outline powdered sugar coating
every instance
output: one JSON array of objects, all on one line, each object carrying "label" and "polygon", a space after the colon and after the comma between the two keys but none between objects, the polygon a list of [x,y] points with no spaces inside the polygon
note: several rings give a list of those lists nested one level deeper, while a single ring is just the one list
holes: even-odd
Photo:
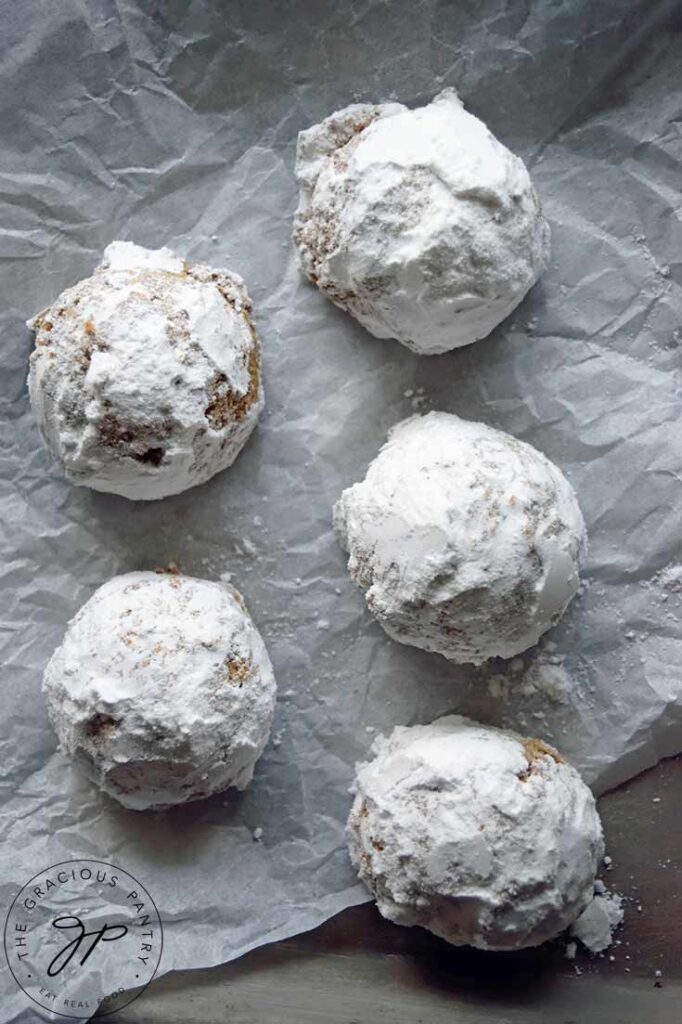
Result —
[{"label": "powdered sugar coating", "polygon": [[296,170],[301,190],[293,235],[303,271],[335,303],[352,314],[377,338],[395,338],[418,353],[435,354],[473,343],[489,334],[519,303],[549,263],[549,231],[538,196],[522,161],[502,145],[479,119],[466,112],[454,89],[447,89],[426,106],[412,111],[399,104],[353,104],[299,135]]},{"label": "powdered sugar coating", "polygon": [[448,413],[434,412],[399,422],[370,466],[364,480],[345,490],[334,508],[334,522],[342,544],[349,553],[350,576],[365,593],[368,608],[393,639],[444,655],[452,661],[478,664],[493,656],[510,658],[535,644],[541,635],[556,622],[579,587],[579,563],[586,546],[585,525],[573,490],[559,469],[533,447],[481,423],[468,422]]},{"label": "powdered sugar coating", "polygon": [[575,770],[539,740],[526,740],[512,732],[490,728],[457,716],[446,716],[427,726],[400,727],[375,743],[375,759],[358,767],[354,800],[347,827],[350,857],[384,917],[403,925],[421,925],[454,945],[470,945],[489,950],[507,950],[537,945],[561,933],[582,911],[592,898],[595,875],[603,852],[602,830],[592,794]]},{"label": "powdered sugar coating", "polygon": [[266,648],[238,592],[226,584],[171,573],[135,572],[115,577],[98,589],[71,621],[62,642],[46,667],[43,686],[49,714],[62,748],[89,777],[125,807],[137,809],[157,808],[199,799],[229,787],[244,789],[252,778],[255,764],[267,743],[274,711],[276,685]]},{"label": "powdered sugar coating", "polygon": [[148,250],[129,242],[112,242],[92,276],[68,289],[28,324],[36,333],[36,346],[31,358],[29,388],[32,405],[46,444],[71,482],[136,499],[157,499],[204,482],[234,461],[256,425],[263,404],[259,341],[250,318],[251,305],[243,281],[237,275],[200,264],[190,265],[167,249]]},{"label": "powdered sugar coating", "polygon": [[584,946],[594,953],[600,953],[611,945],[614,931],[622,924],[625,915],[623,905],[623,899],[619,894],[609,892],[601,881],[596,881],[595,886],[595,892],[592,900],[573,923],[570,930],[570,935],[580,940]]}]

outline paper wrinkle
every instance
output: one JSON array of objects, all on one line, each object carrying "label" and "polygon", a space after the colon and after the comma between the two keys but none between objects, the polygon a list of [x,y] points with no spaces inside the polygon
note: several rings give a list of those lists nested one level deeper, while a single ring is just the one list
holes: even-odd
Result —
[{"label": "paper wrinkle", "polygon": [[[681,593],[665,583],[679,563],[680,365],[682,282],[679,182],[680,39],[666,30],[672,4],[627,0],[615,11],[580,0],[560,7],[489,0],[467,9],[436,1],[318,5],[302,2],[298,16],[276,18],[265,0],[233,3],[229,12],[204,0],[159,10],[147,0],[46,5],[25,0],[20,18],[5,17],[0,74],[3,115],[0,155],[0,276],[3,288],[0,394],[0,569],[3,681],[0,895],[5,908],[34,871],[81,854],[117,862],[147,885],[167,926],[161,972],[223,962],[255,946],[306,929],[367,896],[351,869],[342,837],[355,761],[365,760],[375,734],[454,712],[541,736],[570,758],[598,793],[681,749]],[[296,133],[350,102],[398,101],[416,107],[450,84],[500,139],[529,163],[553,232],[553,262],[526,300],[494,334],[471,349],[424,359],[373,338],[299,278],[289,237],[296,198],[293,164]],[[65,484],[42,448],[24,388],[31,340],[22,322],[92,270],[114,237],[235,269],[246,280],[263,344],[267,408],[237,464],[201,488],[147,507]],[[361,477],[394,422],[433,408],[487,422],[538,447],[562,469],[576,490],[591,538],[583,592],[540,648],[523,656],[515,673],[507,662],[469,669],[391,642],[367,613],[331,530],[331,508],[343,489]],[[267,644],[281,689],[272,737],[249,790],[157,816],[125,812],[97,793],[57,752],[40,695],[40,676],[69,619],[101,583],[116,574],[170,563],[211,580],[230,573]],[[0,1022],[35,1019],[7,973],[0,993]],[[549,657],[574,685],[557,686]]]}]

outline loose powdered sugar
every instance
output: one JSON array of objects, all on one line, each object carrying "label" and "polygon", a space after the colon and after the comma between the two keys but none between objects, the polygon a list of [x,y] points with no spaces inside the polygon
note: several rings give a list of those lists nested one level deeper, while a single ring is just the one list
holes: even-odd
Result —
[{"label": "loose powdered sugar", "polygon": [[614,930],[622,923],[624,917],[623,900],[620,895],[608,892],[603,884],[598,881],[595,885],[595,890],[593,898],[582,913],[572,925],[570,931],[571,936],[580,940],[584,946],[592,952],[601,952],[611,945]]},{"label": "loose powdered sugar", "polygon": [[433,354],[467,345],[489,334],[518,304],[547,265],[549,257],[549,229],[525,165],[490,133],[483,123],[464,109],[454,89],[446,89],[427,106],[412,111],[397,103],[350,105],[299,135],[296,171],[301,190],[294,235],[302,269],[330,299],[356,317],[375,337],[394,337],[418,353]]},{"label": "loose powdered sugar", "polygon": [[271,664],[262,640],[237,591],[225,584],[169,573],[135,572],[114,578],[98,589],[70,623],[64,639],[45,669],[44,688],[49,714],[64,751],[104,790],[128,808],[154,808],[198,799],[228,787],[245,788],[268,738],[273,718],[276,688]]},{"label": "loose powdered sugar", "polygon": [[151,251],[128,242],[114,242],[106,248],[102,262],[91,277],[64,291],[55,302],[28,323],[37,334],[29,381],[31,401],[46,444],[71,482],[137,499],[152,499],[179,492],[203,482],[232,463],[255,427],[263,403],[259,341],[250,319],[250,300],[239,276],[201,264],[190,265],[167,249]]},{"label": "loose powdered sugar", "polygon": [[358,766],[354,800],[347,827],[350,854],[360,876],[375,897],[381,914],[400,925],[421,925],[450,942],[500,950],[536,945],[559,934],[582,912],[592,898],[595,875],[603,853],[602,829],[592,794],[576,771],[541,741],[525,739],[512,732],[490,728],[458,716],[447,716],[427,726],[397,727],[390,737],[376,740],[374,761]]},{"label": "loose powdered sugar", "polygon": [[682,565],[675,564],[671,564],[666,566],[654,577],[657,583],[668,591],[677,594],[682,593]]},{"label": "loose powdered sugar", "polygon": [[579,587],[579,562],[586,545],[585,526],[574,492],[558,468],[533,447],[483,424],[467,422],[451,414],[433,412],[398,423],[368,470],[365,479],[344,491],[334,510],[335,525],[349,556],[349,573],[365,594],[368,607],[392,638],[442,655],[454,661],[480,663],[494,655],[509,658],[533,645],[559,617]]},{"label": "loose powdered sugar", "polygon": [[569,675],[563,662],[563,657],[549,652],[538,647],[528,664],[518,658],[505,665],[502,671],[496,671],[487,675],[489,694],[499,702],[503,702],[513,695],[535,698],[535,705],[548,702],[555,705],[566,703],[571,695],[577,693],[578,685],[575,678]]}]

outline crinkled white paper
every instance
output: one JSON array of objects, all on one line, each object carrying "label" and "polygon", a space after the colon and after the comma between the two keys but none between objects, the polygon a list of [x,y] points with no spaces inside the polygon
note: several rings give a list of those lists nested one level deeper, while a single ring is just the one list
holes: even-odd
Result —
[{"label": "crinkled white paper", "polygon": [[[353,764],[366,755],[375,733],[456,710],[553,740],[600,791],[680,749],[682,736],[679,357],[682,337],[680,192],[682,47],[670,19],[675,5],[637,0],[611,2],[338,2],[25,0],[0,12],[0,276],[2,281],[0,490],[3,693],[0,892],[3,914],[23,882],[49,864],[82,855],[118,863],[148,886],[166,925],[161,971],[214,964],[313,925],[366,896],[353,877],[342,839]],[[378,342],[298,277],[288,242],[296,192],[292,169],[296,132],[353,100],[424,102],[448,83],[530,165],[553,228],[553,263],[526,301],[488,340],[446,356],[420,359],[392,341]],[[267,409],[259,429],[234,467],[205,486],[159,503],[136,504],[64,484],[42,447],[24,389],[31,341],[23,321],[92,269],[112,238],[126,238],[234,269],[247,280],[263,342]],[[391,425],[416,409],[443,409],[486,421],[533,443],[561,466],[578,492],[591,536],[585,590],[539,652],[479,671],[390,642],[367,613],[331,531],[330,509],[343,487],[360,478]],[[159,815],[126,812],[100,795],[57,754],[40,695],[40,672],[74,612],[111,574],[169,563],[209,579],[231,573],[266,639],[281,689],[274,735],[250,789]],[[1,1021],[37,1019],[5,971]]]}]

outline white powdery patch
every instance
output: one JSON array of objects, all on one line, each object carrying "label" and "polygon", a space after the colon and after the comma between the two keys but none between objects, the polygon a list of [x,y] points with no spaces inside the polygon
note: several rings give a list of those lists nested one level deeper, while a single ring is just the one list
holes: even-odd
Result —
[{"label": "white powdery patch", "polygon": [[671,564],[662,569],[654,578],[662,587],[671,592],[677,594],[682,593],[682,565],[675,564]]},{"label": "white powdery patch", "polygon": [[249,317],[251,304],[241,277],[200,264],[190,265],[167,249],[148,250],[129,242],[112,242],[92,276],[69,288],[50,306],[27,323],[37,333],[29,377],[30,399],[45,442],[70,482],[134,499],[158,499],[204,482],[234,461],[256,425],[264,401],[260,375],[260,344]]},{"label": "white powdery patch", "polygon": [[274,712],[276,685],[268,653],[239,593],[227,584],[167,573],[135,572],[115,577],[98,589],[69,624],[65,637],[46,667],[43,686],[49,714],[63,750],[92,780],[124,806],[138,810],[162,807],[198,799],[230,787],[244,789],[252,778],[255,764],[267,742]]},{"label": "white powdery patch", "polygon": [[348,571],[365,594],[369,610],[393,639],[441,654],[453,661],[479,664],[492,656],[509,658],[532,646],[558,619],[579,588],[579,564],[586,547],[585,527],[574,491],[559,469],[533,447],[483,424],[465,421],[451,414],[434,412],[403,421],[391,430],[386,443],[368,469],[365,479],[344,491],[334,509],[334,522],[342,544],[349,553]]},{"label": "white powdery patch", "polygon": [[592,898],[595,875],[603,853],[602,829],[592,794],[576,771],[541,741],[524,739],[513,732],[486,727],[458,716],[446,716],[427,726],[400,727],[374,744],[375,759],[358,767],[354,801],[346,830],[352,861],[376,900],[381,915],[401,925],[421,925],[451,943],[493,950],[508,950],[537,945],[558,935],[580,914]]},{"label": "white powdery patch", "polygon": [[303,272],[335,303],[353,315],[377,338],[395,338],[419,354],[435,354],[473,343],[489,334],[519,303],[549,263],[549,230],[538,196],[523,162],[502,145],[480,120],[467,112],[453,89],[447,89],[426,106],[412,111],[399,104],[353,104],[298,135],[296,170],[301,192],[293,234]]},{"label": "white powdery patch", "polygon": [[598,881],[595,885],[594,896],[583,912],[572,925],[570,931],[571,936],[578,939],[586,948],[595,953],[601,952],[611,945],[614,931],[622,922],[624,917],[623,900],[621,896],[615,893],[610,893],[602,883]]}]

